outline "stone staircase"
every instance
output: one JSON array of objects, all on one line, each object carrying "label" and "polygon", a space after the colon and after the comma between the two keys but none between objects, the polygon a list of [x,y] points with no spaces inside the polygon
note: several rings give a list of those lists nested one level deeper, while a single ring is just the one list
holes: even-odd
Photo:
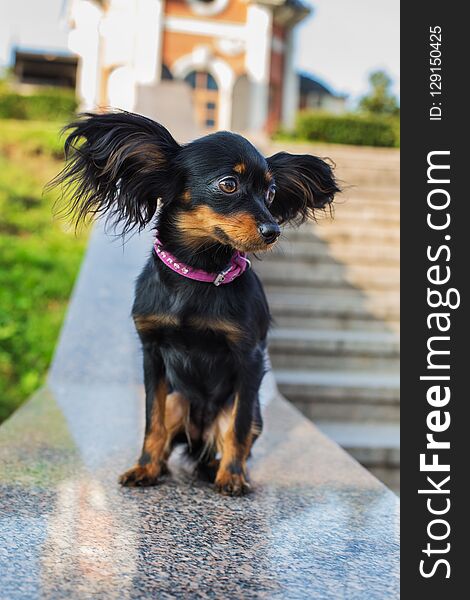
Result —
[{"label": "stone staircase", "polygon": [[322,429],[394,489],[398,490],[399,442],[399,155],[397,150],[363,148],[280,145],[268,149],[273,152],[283,149],[293,152],[306,152],[334,158],[344,191],[335,203],[334,216],[320,215],[317,223],[303,225],[299,230],[287,230],[280,246],[254,266],[265,284],[275,322],[270,339],[270,353],[280,391]]}]

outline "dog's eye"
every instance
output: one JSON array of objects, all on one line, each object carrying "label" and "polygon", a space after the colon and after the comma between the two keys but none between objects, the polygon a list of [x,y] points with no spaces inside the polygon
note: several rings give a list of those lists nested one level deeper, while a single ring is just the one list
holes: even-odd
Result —
[{"label": "dog's eye", "polygon": [[268,189],[266,193],[266,203],[268,206],[271,205],[274,199],[276,191],[276,189],[274,185],[271,185]]},{"label": "dog's eye", "polygon": [[228,194],[232,194],[238,190],[238,182],[236,178],[232,177],[226,177],[219,182],[219,188],[224,192]]}]

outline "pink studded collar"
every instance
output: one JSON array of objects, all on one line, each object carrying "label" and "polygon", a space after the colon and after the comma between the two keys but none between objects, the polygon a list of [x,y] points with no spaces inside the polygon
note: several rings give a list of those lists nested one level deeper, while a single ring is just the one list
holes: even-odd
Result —
[{"label": "pink studded collar", "polygon": [[157,235],[154,242],[154,248],[156,256],[167,266],[175,272],[187,278],[199,281],[213,284],[217,286],[230,283],[245,272],[246,268],[252,265],[249,260],[244,253],[239,251],[234,252],[234,253],[227,267],[218,273],[210,273],[200,269],[195,269],[177,260],[175,256],[164,249],[162,244]]}]

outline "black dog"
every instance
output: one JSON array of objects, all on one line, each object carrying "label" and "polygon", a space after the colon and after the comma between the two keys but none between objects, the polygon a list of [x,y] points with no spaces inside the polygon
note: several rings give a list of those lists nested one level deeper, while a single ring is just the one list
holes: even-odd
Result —
[{"label": "black dog", "polygon": [[89,215],[105,215],[123,228],[123,233],[144,227],[156,217],[157,240],[153,252],[138,279],[132,314],[143,348],[146,401],[146,427],[142,454],[137,464],[121,476],[120,483],[126,486],[148,486],[156,483],[176,442],[186,442],[201,471],[215,479],[216,488],[224,494],[239,495],[248,491],[246,461],[253,443],[262,430],[258,391],[265,370],[264,351],[271,317],[260,280],[248,266],[243,252],[269,250],[279,236],[282,222],[300,222],[314,215],[314,210],[328,205],[339,190],[330,166],[315,156],[280,153],[265,159],[244,137],[228,132],[215,133],[180,146],[163,126],[140,115],[121,113],[86,115],[70,125],[65,145],[67,165],[55,181],[72,187],[74,194],[69,208],[78,221]]}]

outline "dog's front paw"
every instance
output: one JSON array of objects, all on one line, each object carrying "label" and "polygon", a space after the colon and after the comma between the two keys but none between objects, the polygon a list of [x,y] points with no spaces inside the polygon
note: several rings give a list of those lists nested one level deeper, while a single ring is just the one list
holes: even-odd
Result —
[{"label": "dog's front paw", "polygon": [[124,473],[119,477],[119,483],[124,486],[129,487],[142,487],[153,486],[158,483],[158,479],[161,473],[161,469],[153,467],[136,465]]},{"label": "dog's front paw", "polygon": [[215,482],[215,489],[223,495],[230,496],[241,496],[247,494],[250,490],[250,486],[244,475],[245,474],[233,474],[229,472],[218,472]]}]

